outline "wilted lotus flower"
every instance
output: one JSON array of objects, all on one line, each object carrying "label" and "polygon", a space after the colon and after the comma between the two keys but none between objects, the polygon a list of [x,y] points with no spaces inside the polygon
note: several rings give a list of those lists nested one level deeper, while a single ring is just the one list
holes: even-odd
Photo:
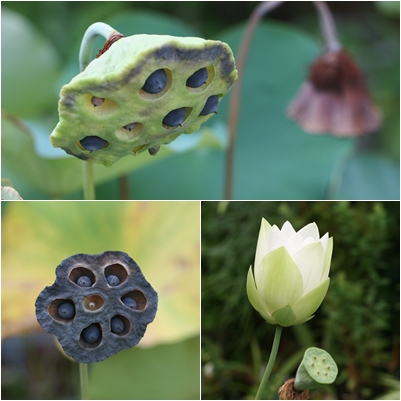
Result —
[{"label": "wilted lotus flower", "polygon": [[283,226],[281,230],[275,225],[271,226],[266,220],[262,219],[255,257],[254,274],[251,266],[248,273],[247,282],[247,294],[252,305],[268,323],[285,327],[303,323],[310,319],[322,302],[327,292],[330,280],[328,276],[330,268],[333,243],[333,239],[326,234],[320,239],[317,225],[313,223],[307,225],[297,232],[288,221]]},{"label": "wilted lotus flower", "polygon": [[360,70],[351,57],[343,50],[338,51],[330,51],[315,61],[310,70],[308,79],[302,86],[297,96],[291,103],[288,110],[288,116],[295,121],[306,131],[312,133],[329,133],[343,137],[352,137],[359,136],[379,130],[381,117],[379,112],[371,100]]}]

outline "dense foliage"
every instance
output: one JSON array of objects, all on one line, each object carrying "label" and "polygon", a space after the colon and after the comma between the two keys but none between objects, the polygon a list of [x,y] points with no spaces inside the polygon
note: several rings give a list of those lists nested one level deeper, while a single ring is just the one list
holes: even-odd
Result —
[{"label": "dense foliage", "polygon": [[277,398],[277,388],[288,378],[293,376],[305,350],[309,345],[324,348],[333,356],[339,367],[339,375],[334,385],[315,393],[314,397],[322,399],[328,392],[333,399],[374,399],[390,390],[382,383],[388,375],[399,376],[398,348],[399,344],[399,202],[232,202],[228,203],[204,202],[202,206],[202,352],[203,374],[202,390],[204,399],[234,399],[253,398],[260,379],[259,375],[267,361],[274,335],[274,327],[264,322],[248,301],[245,288],[247,272],[254,260],[257,238],[262,217],[281,227],[286,220],[290,221],[296,230],[313,221],[318,225],[321,235],[327,232],[335,239],[328,295],[312,320],[306,324],[284,329],[275,368],[264,397],[271,399]]}]

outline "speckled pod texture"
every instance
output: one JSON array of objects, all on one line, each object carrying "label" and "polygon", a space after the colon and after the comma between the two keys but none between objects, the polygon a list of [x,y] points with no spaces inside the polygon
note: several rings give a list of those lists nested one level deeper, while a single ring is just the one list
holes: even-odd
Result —
[{"label": "speckled pod texture", "polygon": [[[156,153],[160,145],[168,144],[183,133],[189,134],[198,130],[202,123],[214,115],[214,110],[206,115],[202,114],[207,101],[211,96],[217,96],[219,101],[229,90],[237,78],[234,56],[229,46],[223,42],[191,37],[176,37],[165,35],[135,35],[119,39],[103,54],[92,62],[68,84],[64,85],[60,93],[59,110],[60,121],[50,136],[52,145],[63,149],[68,153],[84,160],[88,160],[110,166],[125,155],[136,155],[147,150],[152,154]],[[149,76],[159,70],[163,70],[166,77],[166,83],[158,93],[149,93],[144,90],[144,85]],[[188,87],[187,81],[195,72],[205,67],[208,73],[205,82],[197,88]],[[178,109],[184,113],[178,124],[171,126],[164,123],[167,114]],[[101,139],[97,149],[89,149],[83,145],[82,140],[87,137],[96,137]]]},{"label": "speckled pod texture", "polygon": [[[63,260],[56,269],[56,279],[54,284],[45,288],[39,295],[35,303],[37,320],[46,331],[56,336],[67,355],[82,363],[99,362],[121,350],[133,347],[141,340],[149,323],[153,321],[157,310],[158,297],[156,292],[144,277],[138,265],[126,253],[117,251],[108,251],[99,255],[77,254]],[[59,309],[64,303],[73,304],[75,310],[73,316],[67,319],[60,316]],[[94,341],[86,341],[83,331],[90,326],[100,333],[99,337]],[[118,317],[123,324],[123,329],[118,333],[112,331],[111,321],[114,317]],[[83,276],[89,277],[92,286],[84,287],[77,285],[78,279]],[[118,277],[119,284],[111,287],[106,278],[111,275]],[[136,307],[130,307],[121,300],[127,296]]]}]

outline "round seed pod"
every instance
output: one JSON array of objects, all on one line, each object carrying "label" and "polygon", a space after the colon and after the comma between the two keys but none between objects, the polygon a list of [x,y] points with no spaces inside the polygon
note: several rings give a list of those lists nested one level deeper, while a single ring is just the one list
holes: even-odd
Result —
[{"label": "round seed pod", "polygon": [[[59,110],[60,121],[50,135],[52,146],[61,148],[73,156],[105,165],[110,166],[124,156],[138,154],[148,150],[152,156],[160,146],[171,142],[183,133],[189,134],[198,131],[201,125],[214,115],[214,109],[207,113],[203,110],[208,99],[218,95],[219,100],[229,91],[237,78],[234,55],[231,49],[226,43],[194,37],[177,37],[166,35],[148,35],[143,34],[120,38],[67,84],[63,86],[60,93]],[[186,112],[181,114],[176,112],[163,122],[166,116],[173,111],[185,108]],[[83,138],[88,138],[82,143]]]},{"label": "round seed pod", "polygon": [[[46,287],[39,295],[35,303],[37,320],[46,331],[55,335],[67,355],[82,363],[99,362],[120,351],[135,346],[143,336],[149,323],[153,321],[157,310],[158,297],[156,292],[145,278],[136,262],[125,253],[117,251],[108,251],[98,255],[78,254],[63,260],[56,269],[56,279],[54,285]],[[78,279],[83,276],[89,277],[92,283],[90,287],[82,287],[77,284]],[[111,275],[118,279],[119,284],[114,286],[109,284],[108,279]],[[125,298],[128,305],[121,300]]]}]

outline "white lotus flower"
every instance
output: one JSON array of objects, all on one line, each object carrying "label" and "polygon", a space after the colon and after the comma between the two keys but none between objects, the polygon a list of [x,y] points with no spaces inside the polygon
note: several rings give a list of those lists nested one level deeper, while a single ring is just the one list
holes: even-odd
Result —
[{"label": "white lotus flower", "polygon": [[252,305],[268,323],[285,327],[303,323],[310,319],[322,302],[327,292],[330,280],[328,276],[330,268],[333,244],[333,238],[329,237],[327,232],[321,239],[316,223],[310,223],[297,232],[287,220],[281,230],[275,225],[271,226],[266,220],[262,219],[257,246],[253,274],[251,265],[248,273],[247,282],[247,294]]}]

